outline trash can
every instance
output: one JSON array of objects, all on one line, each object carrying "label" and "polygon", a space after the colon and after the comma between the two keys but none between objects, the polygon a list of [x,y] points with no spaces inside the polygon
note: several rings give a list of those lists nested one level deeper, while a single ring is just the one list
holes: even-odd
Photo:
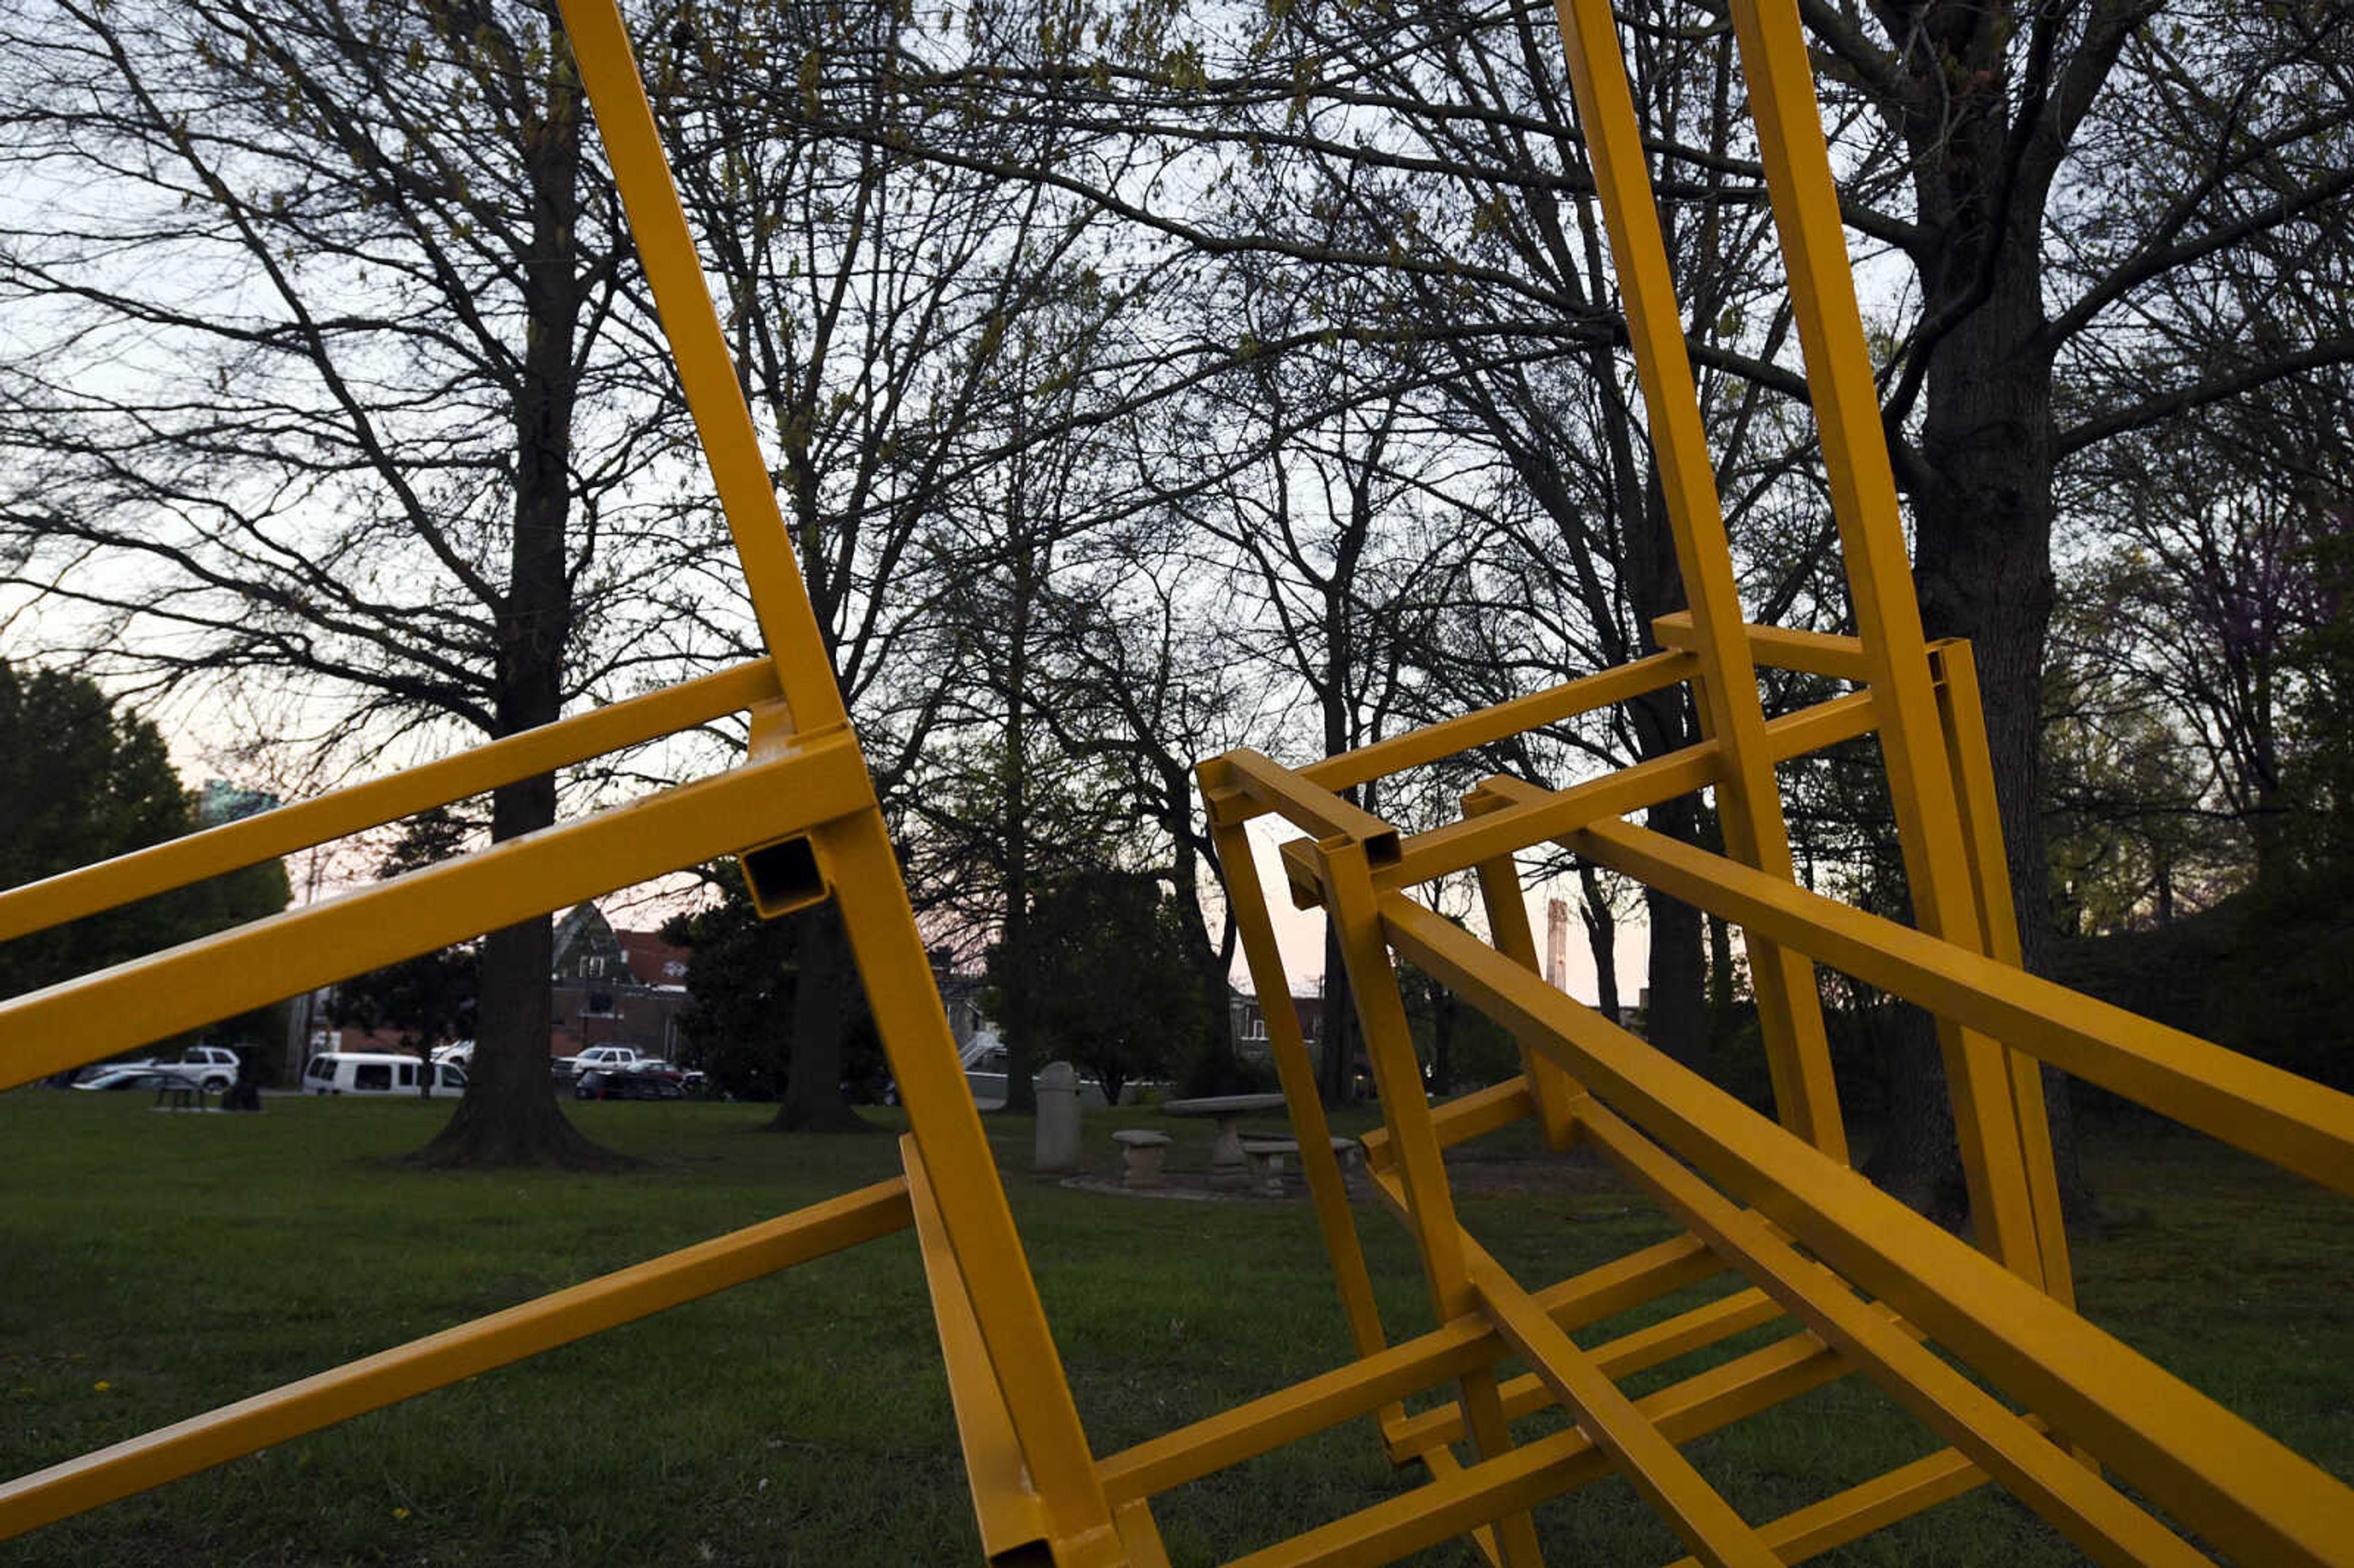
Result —
[{"label": "trash can", "polygon": [[1067,1062],[1052,1062],[1040,1068],[1033,1077],[1036,1105],[1036,1124],[1034,1171],[1038,1173],[1068,1173],[1081,1169],[1080,1084],[1078,1071]]}]

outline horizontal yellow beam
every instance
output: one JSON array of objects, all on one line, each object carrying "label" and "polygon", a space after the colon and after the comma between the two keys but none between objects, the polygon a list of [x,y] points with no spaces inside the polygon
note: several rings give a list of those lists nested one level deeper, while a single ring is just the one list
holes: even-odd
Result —
[{"label": "horizontal yellow beam", "polygon": [[[1503,1082],[1461,1095],[1431,1107],[1432,1127],[1441,1148],[1452,1147],[1510,1126],[1533,1114],[1535,1104],[1525,1075],[1518,1075]],[[1394,1159],[1387,1128],[1374,1128],[1359,1138],[1370,1163],[1377,1168],[1386,1168]]]},{"label": "horizontal yellow beam", "polygon": [[1467,1317],[1373,1354],[1130,1447],[1099,1461],[1098,1472],[1107,1496],[1115,1502],[1156,1495],[1331,1427],[1448,1378],[1490,1364],[1503,1352],[1485,1321]]},{"label": "horizontal yellow beam", "polygon": [[[1786,1315],[1779,1305],[1755,1289],[1742,1291],[1595,1346],[1590,1354],[1611,1378],[1621,1379]],[[1463,1427],[1459,1406],[1450,1402],[1413,1416],[1391,1435],[1394,1447],[1407,1454],[1461,1438]],[[1555,1404],[1554,1393],[1534,1373],[1524,1373],[1501,1383],[1499,1390],[1507,1420],[1518,1420]]]},{"label": "horizontal yellow beam", "polygon": [[1516,735],[1612,705],[1689,680],[1700,666],[1690,653],[1672,652],[1654,655],[1322,759],[1300,770],[1302,778],[1324,789],[1337,791],[1500,741]]},{"label": "horizontal yellow beam", "polygon": [[1781,1239],[1766,1223],[1742,1211],[1606,1107],[1581,1107],[1581,1118],[1596,1147],[1737,1263],[1744,1273],[1939,1433],[2099,1561],[2123,1567],[2192,1568],[2207,1560],[2045,1436],[2041,1425],[2019,1415],[1885,1315],[1886,1308],[1859,1299],[1846,1282]]},{"label": "horizontal yellow beam", "polygon": [[1882,917],[1872,915],[1644,829],[1613,821],[1575,834],[1571,848],[1768,939],[1790,948],[2190,1126],[2341,1192],[2354,1193],[2354,1098]]},{"label": "horizontal yellow beam", "polygon": [[896,1178],[674,1252],[423,1338],[0,1485],[0,1539],[10,1538],[60,1519],[659,1311],[898,1230],[912,1221],[905,1183]]},{"label": "horizontal yellow beam", "polygon": [[874,802],[867,774],[846,728],[808,736],[779,756],[490,847],[483,851],[0,1002],[0,1089],[20,1084],[726,853],[846,815]]},{"label": "horizontal yellow beam", "polygon": [[[1518,780],[1500,780],[1519,786],[1508,806],[1454,821],[1403,840],[1396,861],[1374,869],[1375,885],[1387,889],[1424,884],[1587,826],[1715,785],[1722,774],[1722,753],[1714,742],[1705,741],[1549,792]],[[1848,694],[1770,720],[1765,730],[1774,760],[1782,762],[1871,732],[1875,721],[1874,698],[1868,692]],[[1287,875],[1302,907],[1315,906],[1319,874],[1310,844],[1295,839],[1280,847]]]},{"label": "horizontal yellow beam", "polygon": [[764,660],[737,666],[480,746],[456,755],[0,893],[0,942],[302,850],[700,724],[778,696],[774,667]]},{"label": "horizontal yellow beam", "polygon": [[[1504,1514],[1519,1511],[1612,1474],[1608,1460],[1579,1427],[1540,1438],[1227,1564],[1227,1568],[1371,1568],[1448,1540]],[[1681,1445],[1840,1377],[1846,1370],[1837,1356],[1810,1336],[1799,1333],[1635,1401],[1635,1409],[1670,1440]]]},{"label": "horizontal yellow beam", "polygon": [[[1307,1381],[1138,1445],[1099,1462],[1105,1493],[1115,1500],[1158,1494],[1375,1409],[1390,1401],[1491,1363],[1503,1354],[1502,1345],[1481,1319],[1465,1318]],[[1567,1329],[1582,1327],[1721,1271],[1722,1266],[1697,1239],[1685,1236],[1660,1243],[1553,1284],[1536,1294],[1542,1308]],[[1445,1439],[1417,1438],[1414,1451]]]},{"label": "horizontal yellow beam", "polygon": [[[1859,683],[1868,680],[1869,666],[1861,641],[1857,637],[1786,629],[1747,622],[1743,629],[1747,638],[1752,660],[1758,665]],[[1690,610],[1659,616],[1652,620],[1653,636],[1663,647],[1689,651],[1696,647],[1697,636]]]},{"label": "horizontal yellow beam", "polygon": [[1464,1239],[1473,1287],[1499,1331],[1610,1458],[1617,1470],[1710,1568],[1781,1568],[1777,1561],[1735,1511],[1597,1365],[1477,1243]]},{"label": "horizontal yellow beam", "polygon": [[[2354,1534],[2354,1492],[2232,1414],[2137,1355],[2027,1283],[1726,1094],[1437,916],[1393,894],[1382,901],[1383,922],[1399,951],[1587,1083],[1597,1103],[1577,1107],[1589,1136],[1629,1173],[1645,1161],[1643,1183],[1797,1317],[1824,1332],[1822,1314],[1854,1299],[1801,1275],[1802,1286],[1777,1287],[1758,1261],[1790,1249],[1754,1217],[1693,1222],[1703,1202],[1740,1216],[1736,1200],[1769,1216],[1839,1272],[1883,1300],[2123,1473],[2208,1539],[2246,1560],[2285,1563],[2338,1563]],[[1941,1393],[1915,1413],[2094,1551],[2138,1535],[2147,1520],[2076,1464],[1933,1355],[1925,1363],[1882,1335],[1872,1341],[1876,1364],[1906,1368],[1889,1386],[1903,1398],[1935,1382]],[[1666,1147],[1724,1186],[1731,1198],[1716,1196],[1677,1160],[1641,1139],[1604,1137],[1625,1125],[1605,1105],[1618,1107]],[[1944,1417],[1967,1407],[1967,1432]],[[1843,1316],[1842,1333],[1865,1332]]]},{"label": "horizontal yellow beam", "polygon": [[[1989,1478],[1957,1449],[1946,1448],[1757,1527],[1757,1533],[1785,1564],[1804,1561],[1976,1489]],[[1698,1559],[1687,1557],[1670,1568],[1699,1568]]]},{"label": "horizontal yellow beam", "polygon": [[[1372,863],[1384,866],[1397,858],[1398,833],[1388,822],[1293,770],[1286,769],[1257,751],[1240,747],[1206,761],[1197,769],[1205,800],[1219,812],[1221,821],[1228,823],[1267,811],[1277,811],[1319,838],[1347,837],[1363,845]],[[1242,810],[1240,801],[1246,801],[1257,810]]]}]

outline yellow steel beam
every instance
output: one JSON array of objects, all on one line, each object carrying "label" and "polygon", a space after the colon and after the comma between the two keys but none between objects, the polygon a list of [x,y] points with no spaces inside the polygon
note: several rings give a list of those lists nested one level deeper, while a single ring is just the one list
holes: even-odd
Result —
[{"label": "yellow steel beam", "polygon": [[[1704,734],[1723,749],[1718,812],[1729,853],[1775,876],[1796,876],[1710,452],[1649,173],[1648,156],[1621,57],[1610,0],[1555,0],[1571,82],[1628,325],[1656,468],[1685,595],[1694,619],[1694,694]],[[1781,1115],[1787,1123],[1835,1157],[1845,1158],[1846,1148],[1815,977],[1805,959],[1753,939],[1750,948],[1751,980]]]},{"label": "yellow steel beam", "polygon": [[1601,1369],[1481,1247],[1466,1238],[1471,1277],[1485,1310],[1502,1335],[1609,1457],[1617,1469],[1711,1568],[1781,1568],[1776,1560],[1741,1518]]},{"label": "yellow steel beam", "polygon": [[[1721,1262],[1688,1234],[1549,1287],[1531,1298],[1533,1308],[1564,1334],[1687,1282],[1721,1271]],[[1584,1353],[1611,1380],[1624,1377],[1780,1318],[1783,1308],[1758,1290],[1748,1288],[1608,1340]],[[1411,1453],[1458,1439],[1464,1426],[1461,1406],[1449,1402],[1404,1421],[1391,1435],[1392,1446]],[[1509,1422],[1553,1405],[1560,1397],[1555,1387],[1540,1374],[1531,1372],[1499,1384],[1499,1395]],[[1394,1171],[1375,1171],[1378,1192],[1397,1213],[1406,1212],[1403,1190]],[[1465,1232],[1467,1256],[1485,1256]],[[1582,1092],[1578,1102],[1592,1103]]]},{"label": "yellow steel beam", "polygon": [[819,860],[829,876],[880,1037],[927,1171],[957,1273],[1034,1489],[1045,1505],[1055,1568],[1105,1568],[1122,1560],[1126,1552],[1102,1489],[971,1093],[965,1079],[881,814],[871,808],[824,824],[812,832]]},{"label": "yellow steel beam", "polygon": [[[1331,1145],[1331,1136],[1264,894],[1247,830],[1212,807],[1208,816],[1230,906],[1250,971],[1258,986],[1260,1009],[1299,1152],[1299,1160],[1353,1348],[1362,1358],[1380,1351],[1385,1340],[1343,1175]],[[1403,1416],[1402,1408],[1386,1414],[1384,1423]]]},{"label": "yellow steel beam", "polygon": [[766,646],[776,665],[782,693],[801,730],[811,731],[847,722],[846,709],[795,557],[794,543],[778,504],[769,469],[709,293],[616,0],[558,0],[567,33],[630,224],[639,263],[646,276],[737,551]]},{"label": "yellow steel beam", "polygon": [[866,772],[845,730],[810,734],[779,757],[615,807],[389,881],[245,925],[0,1003],[0,1089],[19,1084],[495,928],[874,805]]},{"label": "yellow steel beam", "polygon": [[1825,963],[1946,1017],[1953,1017],[2127,1098],[2341,1192],[2354,1192],[2354,1098],[1997,961],[1631,825],[1610,822],[1572,835],[1571,847],[1701,908],[1806,948]]},{"label": "yellow steel beam", "polygon": [[1034,1563],[1050,1551],[1051,1528],[1044,1504],[1032,1485],[1003,1398],[988,1359],[972,1308],[957,1266],[913,1136],[902,1136],[901,1157],[984,1556],[991,1564]]},{"label": "yellow steel beam", "polygon": [[[1743,630],[1755,664],[1861,683],[1868,681],[1870,665],[1860,640],[1855,637],[1781,628],[1757,623],[1744,623]],[[1694,645],[1697,634],[1690,610],[1668,613],[1655,618],[1651,623],[1654,639],[1666,648],[1688,650]]]},{"label": "yellow steel beam", "polygon": [[[2285,1447],[2119,1343],[2013,1274],[1641,1042],[1428,912],[1394,895],[1383,900],[1384,923],[1401,953],[1509,1027],[1527,1027],[1603,1101],[1620,1108],[1678,1155],[1789,1231],[1833,1268],[1880,1298],[2167,1504],[2170,1511],[2228,1551],[2265,1563],[2339,1563],[2354,1532],[2354,1493]],[[2062,1452],[2040,1436],[2026,1445],[2009,1413],[1934,1356],[1920,1366],[1912,1351],[1861,1338],[1850,1314],[1837,1322],[1852,1349],[1869,1344],[1872,1364],[1906,1369],[1890,1385],[1926,1420],[2062,1528],[2085,1530],[2087,1546],[2138,1537],[2132,1519],[2115,1514],[2096,1478],[2070,1460],[2056,1474],[2042,1459]],[[1726,1256],[1819,1332],[1824,1313],[1853,1302],[1811,1283],[1778,1287],[1761,1260],[1797,1254],[1755,1219],[1693,1221],[1708,1203],[1733,1208],[1662,1152],[1617,1131],[1626,1125],[1599,1103],[1578,1108],[1589,1134]],[[1949,1430],[1957,1412],[1968,1412],[1969,1431]]]},{"label": "yellow steel beam", "polygon": [[[1624,1378],[1785,1316],[1780,1306],[1755,1290],[1744,1290],[1599,1344],[1589,1354],[1611,1379]],[[1422,1412],[1401,1425],[1394,1441],[1409,1450],[1458,1438],[1462,1429],[1460,1409],[1450,1403]],[[1526,1373],[1501,1383],[1500,1393],[1508,1420],[1516,1421],[1556,1404],[1556,1395],[1537,1374]]]},{"label": "yellow steel beam", "polygon": [[[1443,1160],[1382,925],[1365,844],[1351,836],[1334,835],[1318,842],[1330,916],[1346,971],[1407,1205],[1407,1227],[1416,1243],[1436,1314],[1442,1321],[1458,1316],[1478,1299],[1466,1270],[1463,1234],[1455,1218]],[[1493,1457],[1512,1446],[1492,1371],[1483,1367],[1459,1374],[1458,1386],[1472,1439],[1483,1457]],[[1502,1560],[1512,1568],[1543,1563],[1532,1520],[1524,1511],[1509,1511],[1494,1520]]]},{"label": "yellow steel beam", "polygon": [[1494,1362],[1504,1350],[1484,1319],[1469,1315],[1436,1330],[1108,1457],[1098,1467],[1105,1491],[1116,1501],[1156,1495],[1359,1416],[1439,1382]]},{"label": "yellow steel beam", "polygon": [[[1257,751],[1240,747],[1202,764],[1197,772],[1206,800],[1222,804],[1233,792],[1245,796],[1260,810],[1277,811],[1319,838],[1345,836],[1360,843],[1373,865],[1387,865],[1397,858],[1399,836],[1396,830],[1383,819],[1353,804],[1331,789],[1309,781],[1303,774],[1286,769]],[[1222,819],[1235,821],[1230,810],[1223,810]]]},{"label": "yellow steel beam", "polygon": [[[1968,851],[1972,896],[1980,934],[1978,949],[2005,964],[2020,968],[2022,959],[1991,764],[1973,656],[1966,641],[1943,640],[1929,648],[1946,750],[1953,769],[1963,840]],[[2073,1279],[2040,1061],[2006,1044],[2005,1060],[2019,1122],[2045,1289],[2060,1301],[2073,1303]]]},{"label": "yellow steel beam", "polygon": [[[1373,1568],[1464,1533],[1481,1523],[1611,1475],[1610,1462],[1581,1428],[1555,1433],[1228,1563],[1226,1568]],[[1840,1359],[1810,1336],[1800,1333],[1635,1401],[1635,1409],[1670,1440],[1681,1445],[1844,1375]]]},{"label": "yellow steel beam", "polygon": [[506,784],[684,729],[778,696],[774,667],[762,659],[473,747],[459,754],[0,893],[0,942],[364,831]]},{"label": "yellow steel beam", "polygon": [[[1484,1319],[1472,1314],[1343,1366],[1108,1457],[1098,1467],[1106,1491],[1116,1501],[1158,1494],[1331,1426],[1500,1357],[1504,1347]],[[1722,1266],[1696,1238],[1685,1236],[1651,1246],[1558,1282],[1537,1294],[1542,1308],[1564,1328],[1577,1329],[1721,1271]],[[1412,1452],[1461,1436],[1460,1413],[1451,1405],[1434,1414],[1452,1414],[1452,1429],[1438,1434],[1426,1415],[1405,1423]],[[1596,1356],[1649,1355],[1657,1330],[1645,1330],[1596,1350]]]},{"label": "yellow steel beam", "polygon": [[1797,1252],[1756,1217],[1746,1214],[1610,1111],[1581,1108],[1596,1143],[1631,1178],[1646,1187],[1828,1342],[1835,1346],[1923,1420],[2092,1555],[2104,1563],[2150,1568],[2192,1568],[2207,1559],[2043,1436],[2041,1425],[2014,1414],[1977,1383],[1850,1292],[1848,1283]]},{"label": "yellow steel beam", "polygon": [[[1452,1147],[1513,1124],[1532,1115],[1536,1106],[1524,1075],[1461,1095],[1432,1107],[1433,1131],[1442,1148]],[[1391,1136],[1385,1128],[1374,1128],[1361,1136],[1360,1142],[1366,1151],[1368,1160],[1377,1168],[1388,1166],[1393,1160]]]},{"label": "yellow steel beam", "polygon": [[[1979,931],[1971,901],[1971,873],[1937,712],[1871,356],[1867,349],[1806,43],[1796,4],[1734,0],[1730,6],[1798,330],[1852,609],[1880,711],[1880,739],[1914,923],[1926,933],[1973,946]],[[1998,1043],[1944,1015],[1939,1037],[1976,1230],[1985,1249],[2038,1284],[2045,1274],[2030,1182],[2028,1144],[2049,1141],[2045,1124],[2026,1125],[2013,1095],[2011,1068]]]},{"label": "yellow steel beam", "polygon": [[1699,672],[1698,661],[1686,652],[1673,652],[1652,655],[1524,696],[1443,721],[1310,764],[1300,772],[1310,782],[1335,791],[1470,750],[1679,683]]},{"label": "yellow steel beam", "polygon": [[[1757,1527],[1757,1533],[1783,1563],[1802,1562],[1986,1484],[1988,1476],[1959,1451],[1947,1447]],[[1699,1568],[1698,1560],[1685,1557],[1670,1568]]]},{"label": "yellow steel beam", "polygon": [[905,1182],[893,1179],[674,1252],[423,1338],[0,1485],[0,1540],[606,1330],[900,1229],[912,1220]]},{"label": "yellow steel beam", "polygon": [[[1506,807],[1417,833],[1404,840],[1396,862],[1375,871],[1377,886],[1403,887],[1437,879],[1574,830],[1572,826],[1618,816],[1723,782],[1723,750],[1714,741],[1704,741],[1545,794],[1526,784]],[[1854,692],[1776,718],[1764,727],[1769,758],[1778,762],[1871,732],[1875,705],[1870,694]]]},{"label": "yellow steel beam", "polygon": [[[1491,941],[1500,951],[1535,973],[1541,969],[1517,861],[1510,854],[1480,862],[1476,872]],[[1531,1091],[1549,1148],[1566,1150],[1575,1139],[1575,1124],[1568,1105],[1582,1089],[1548,1057],[1516,1041],[1522,1068],[1522,1077]],[[1490,793],[1476,790],[1462,798],[1466,816],[1477,816],[1504,807],[1508,803]]]}]

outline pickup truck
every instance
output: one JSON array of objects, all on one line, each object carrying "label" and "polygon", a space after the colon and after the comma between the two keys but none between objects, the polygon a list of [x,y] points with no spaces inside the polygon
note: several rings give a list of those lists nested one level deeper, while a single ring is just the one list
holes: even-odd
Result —
[{"label": "pickup truck", "polygon": [[636,1047],[628,1045],[592,1046],[569,1058],[557,1058],[554,1065],[557,1071],[574,1076],[589,1071],[621,1072],[633,1071],[646,1059]]}]

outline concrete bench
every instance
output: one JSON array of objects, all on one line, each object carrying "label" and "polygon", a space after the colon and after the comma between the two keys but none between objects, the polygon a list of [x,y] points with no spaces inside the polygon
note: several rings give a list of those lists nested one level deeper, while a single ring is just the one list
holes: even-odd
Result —
[{"label": "concrete bench", "polygon": [[1170,1134],[1148,1129],[1124,1129],[1114,1132],[1113,1138],[1121,1147],[1122,1185],[1133,1188],[1157,1187],[1163,1184],[1162,1167],[1172,1139]]},{"label": "concrete bench", "polygon": [[1284,1196],[1283,1162],[1286,1155],[1297,1155],[1299,1148],[1297,1141],[1288,1139],[1246,1137],[1241,1141],[1241,1150],[1249,1164],[1251,1183],[1254,1191],[1271,1196]]},{"label": "concrete bench", "polygon": [[1353,1192],[1359,1190],[1365,1165],[1363,1146],[1355,1139],[1334,1135],[1331,1139],[1331,1147],[1346,1184]]}]

